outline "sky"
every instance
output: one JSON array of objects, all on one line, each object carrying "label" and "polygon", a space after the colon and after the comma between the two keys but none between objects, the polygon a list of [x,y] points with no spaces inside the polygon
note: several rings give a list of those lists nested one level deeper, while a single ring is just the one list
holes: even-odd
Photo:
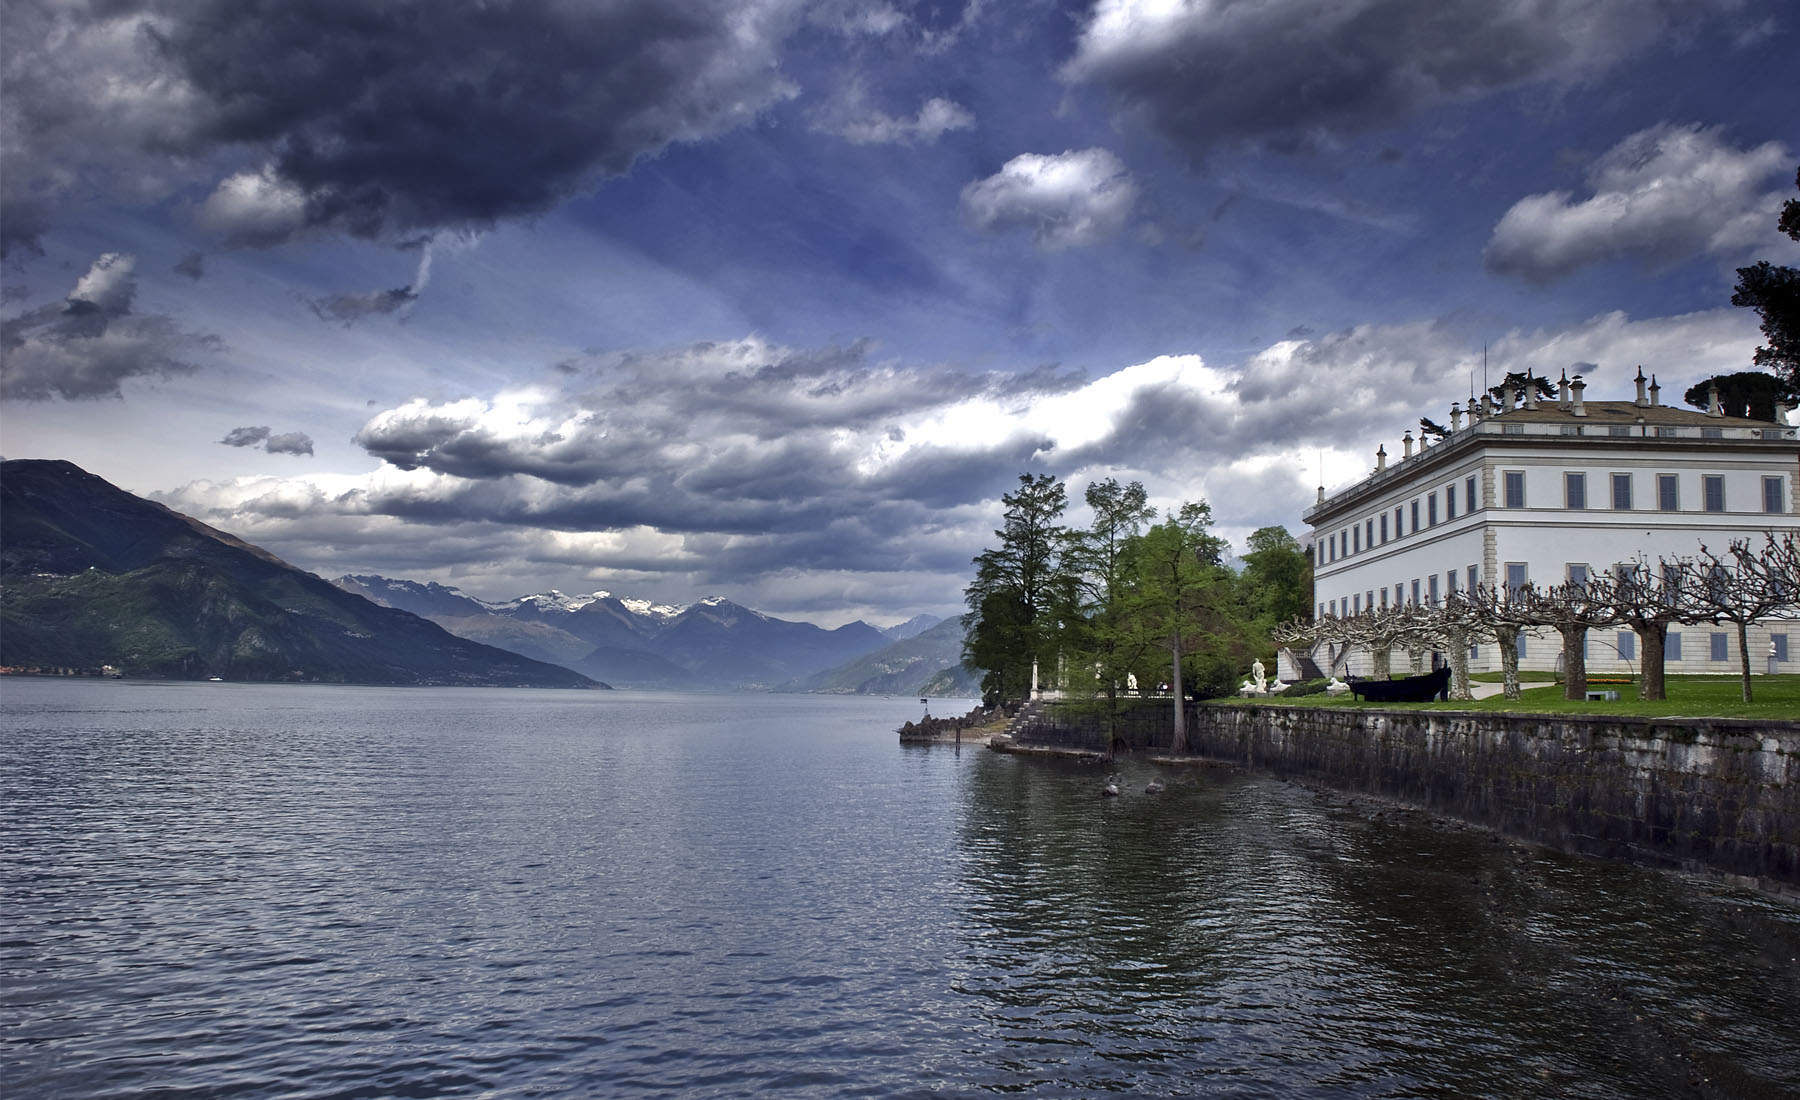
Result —
[{"label": "sky", "polygon": [[1639,365],[1674,396],[1702,377],[1751,368],[1758,317],[1728,304],[1738,265],[1800,262],[1775,220],[1800,165],[1800,11],[1763,0],[377,0],[0,0],[0,239],[5,244],[0,454],[66,460],[330,577],[361,572],[449,584],[491,601],[554,588],[684,604],[712,595],[824,626],[952,613],[1021,473],[1064,478],[1080,525],[1088,483],[1141,480],[1162,509],[1203,498],[1234,545],[1264,525],[1301,534],[1314,496],[1366,476],[1376,450],[1507,370],[1585,374],[1590,399],[1629,398]]}]

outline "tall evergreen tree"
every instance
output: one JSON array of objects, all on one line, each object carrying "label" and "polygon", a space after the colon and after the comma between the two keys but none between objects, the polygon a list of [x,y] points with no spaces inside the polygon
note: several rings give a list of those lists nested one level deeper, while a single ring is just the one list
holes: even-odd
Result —
[{"label": "tall evergreen tree", "polygon": [[1105,698],[1109,735],[1115,735],[1119,701],[1118,690],[1142,658],[1143,645],[1132,630],[1127,614],[1130,595],[1129,570],[1131,548],[1143,525],[1155,518],[1156,510],[1147,504],[1147,493],[1140,481],[1121,486],[1115,478],[1089,484],[1084,497],[1094,516],[1092,526],[1075,537],[1070,555],[1080,584],[1083,621],[1077,660],[1085,678],[1086,669],[1093,668],[1097,690]]},{"label": "tall evergreen tree", "polygon": [[976,576],[964,593],[969,612],[964,616],[964,665],[983,672],[983,699],[990,704],[1022,701],[1030,689],[1033,665],[1043,659],[1054,659],[1063,624],[1075,616],[1076,591],[1068,559],[1069,532],[1059,521],[1068,504],[1064,483],[1047,474],[1022,474],[1018,491],[1002,496],[1004,524],[995,534],[1001,544],[975,557]]}]

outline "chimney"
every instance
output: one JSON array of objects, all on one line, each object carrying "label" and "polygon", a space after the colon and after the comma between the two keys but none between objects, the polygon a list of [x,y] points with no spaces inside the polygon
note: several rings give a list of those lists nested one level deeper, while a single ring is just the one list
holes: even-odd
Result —
[{"label": "chimney", "polygon": [[1316,502],[1319,506],[1326,502],[1325,492],[1324,488],[1321,484],[1317,490],[1317,498]]},{"label": "chimney", "polygon": [[1524,408],[1535,411],[1537,407],[1538,393],[1536,381],[1530,374],[1528,369],[1523,389]]},{"label": "chimney", "polygon": [[1450,418],[1451,428],[1452,432],[1460,430],[1462,413],[1459,403],[1454,402],[1450,411]]},{"label": "chimney", "polygon": [[1774,413],[1773,422],[1779,425],[1787,425],[1789,414],[1793,411],[1793,407],[1781,400],[1776,400],[1773,405]]},{"label": "chimney", "polygon": [[1572,406],[1571,412],[1574,417],[1585,417],[1584,397],[1585,385],[1582,376],[1578,374],[1570,383]]},{"label": "chimney", "polygon": [[1653,373],[1648,389],[1651,407],[1656,407],[1660,406],[1660,388]]},{"label": "chimney", "polygon": [[1515,395],[1513,384],[1510,379],[1502,383],[1501,407],[1499,411],[1502,413],[1511,411],[1514,407]]},{"label": "chimney", "polygon": [[1565,368],[1561,375],[1558,387],[1558,396],[1559,404],[1566,410],[1570,405],[1569,382]]},{"label": "chimney", "polygon": [[1413,441],[1412,434],[1408,428],[1403,437],[1403,443],[1404,451],[1403,458],[1411,458],[1413,447]]},{"label": "chimney", "polygon": [[1387,463],[1387,458],[1384,445],[1380,445],[1376,453],[1376,463],[1375,472],[1378,473],[1385,471]]},{"label": "chimney", "polygon": [[1646,379],[1640,364],[1635,378],[1636,390],[1635,404],[1639,407],[1647,407],[1650,403],[1646,393]]},{"label": "chimney", "polygon": [[1708,384],[1708,407],[1705,415],[1714,418],[1723,418],[1723,412],[1716,382]]}]

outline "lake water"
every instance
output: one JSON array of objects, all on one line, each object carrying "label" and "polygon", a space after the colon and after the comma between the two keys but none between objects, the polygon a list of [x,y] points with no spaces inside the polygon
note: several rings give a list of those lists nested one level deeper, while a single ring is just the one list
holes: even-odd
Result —
[{"label": "lake water", "polygon": [[[0,1084],[8,1097],[723,1097],[738,1096],[1751,1097],[1800,1096],[1800,913],[1753,893],[1641,869],[1581,860],[1253,775],[1029,762],[973,747],[900,747],[893,730],[921,712],[917,700],[6,680],[0,687],[5,836],[0,851]],[[1125,795],[1099,793],[1116,773]]]}]

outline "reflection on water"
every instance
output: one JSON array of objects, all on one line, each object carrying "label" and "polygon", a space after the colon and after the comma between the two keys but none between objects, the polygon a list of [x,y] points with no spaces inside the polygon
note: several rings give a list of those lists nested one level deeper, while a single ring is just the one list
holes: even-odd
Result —
[{"label": "reflection on water", "polygon": [[[0,847],[0,1082],[7,1096],[745,1096],[1093,1095],[1758,1097],[1793,1095],[1800,1026],[1800,919],[1758,896],[1632,868],[1590,863],[1254,776],[1052,765],[963,748],[899,748],[893,734],[914,701],[10,681],[3,685],[4,842]],[[1125,794],[1099,795],[1113,773]]]}]

